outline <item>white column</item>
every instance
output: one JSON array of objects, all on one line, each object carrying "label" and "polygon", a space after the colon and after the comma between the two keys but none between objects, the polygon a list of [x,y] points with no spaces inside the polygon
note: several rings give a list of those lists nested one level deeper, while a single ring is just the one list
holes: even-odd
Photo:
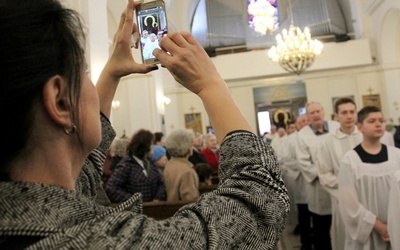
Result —
[{"label": "white column", "polygon": [[162,73],[160,69],[147,74],[137,74],[126,77],[122,79],[117,91],[115,99],[117,99],[121,102],[119,109],[112,110],[113,126],[117,133],[117,136],[121,136],[125,130],[127,136],[131,136],[139,129],[146,129],[154,132],[161,131],[165,133],[165,127],[163,123],[163,117],[165,114],[165,108],[163,102],[163,88],[158,75]]},{"label": "white column", "polygon": [[399,122],[400,114],[400,96],[397,90],[400,85],[400,68],[396,67],[398,68],[385,69],[383,73],[384,77],[383,92],[384,90],[383,97],[384,100],[380,100],[384,103],[386,103],[386,110],[382,110],[384,111],[385,118],[392,118],[396,126]]},{"label": "white column", "polygon": [[107,4],[107,0],[83,0],[87,4],[83,4],[84,11],[86,14],[87,23],[88,27],[88,57],[92,81],[96,83],[103,68],[109,56],[109,46],[108,27]]}]

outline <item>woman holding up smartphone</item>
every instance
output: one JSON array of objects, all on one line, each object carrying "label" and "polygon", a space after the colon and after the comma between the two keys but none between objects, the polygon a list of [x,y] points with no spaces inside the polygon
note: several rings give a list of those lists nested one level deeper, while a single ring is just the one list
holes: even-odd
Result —
[{"label": "woman holding up smartphone", "polygon": [[84,190],[94,193],[101,178],[102,162],[115,134],[108,119],[112,100],[121,77],[133,73],[147,73],[157,66],[137,64],[130,53],[130,36],[137,29],[133,22],[133,11],[137,4],[130,0],[122,17],[114,41],[114,50],[95,87],[84,73],[86,69],[83,52],[84,43],[79,37],[83,33],[80,20],[74,11],[65,9],[57,0],[0,0],[0,32],[7,35],[7,39],[0,39],[0,105],[3,117],[2,129],[4,142],[7,146],[0,162],[0,248],[69,249],[274,249],[284,226],[289,207],[288,197],[273,150],[255,135],[251,127],[240,112],[229,93],[228,88],[203,49],[189,33],[174,33],[161,39],[160,48],[153,53],[180,83],[202,99],[221,145],[221,156],[219,170],[220,185],[217,190],[201,196],[196,203],[185,206],[175,216],[163,221],[157,221],[143,215],[140,195],[136,194],[116,208],[109,208],[94,203]]}]

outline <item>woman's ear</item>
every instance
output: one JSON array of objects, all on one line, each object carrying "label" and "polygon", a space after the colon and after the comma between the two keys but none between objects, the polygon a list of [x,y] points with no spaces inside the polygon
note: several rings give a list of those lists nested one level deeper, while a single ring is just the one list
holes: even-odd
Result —
[{"label": "woman's ear", "polygon": [[45,85],[43,89],[43,103],[46,110],[51,119],[63,127],[67,127],[71,126],[70,108],[70,104],[68,98],[67,88],[67,84],[64,78],[59,75],[55,75],[48,80]]}]

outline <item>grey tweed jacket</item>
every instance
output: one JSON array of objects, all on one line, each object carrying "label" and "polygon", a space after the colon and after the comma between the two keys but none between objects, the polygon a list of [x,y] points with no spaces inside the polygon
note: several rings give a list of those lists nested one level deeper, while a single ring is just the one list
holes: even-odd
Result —
[{"label": "grey tweed jacket", "polygon": [[283,229],[289,209],[289,201],[286,189],[282,180],[276,157],[272,149],[254,134],[244,131],[236,131],[229,134],[221,144],[221,151],[219,173],[220,183],[217,190],[202,195],[196,203],[187,205],[180,209],[175,216],[163,221],[157,221],[142,214],[142,202],[139,194],[135,194],[127,201],[114,208],[104,207],[93,202],[101,174],[101,167],[108,148],[115,134],[107,120],[103,116],[103,142],[91,155],[84,167],[76,192],[53,186],[32,183],[10,182],[0,182],[0,246],[28,247],[30,249],[199,249],[274,249]]}]

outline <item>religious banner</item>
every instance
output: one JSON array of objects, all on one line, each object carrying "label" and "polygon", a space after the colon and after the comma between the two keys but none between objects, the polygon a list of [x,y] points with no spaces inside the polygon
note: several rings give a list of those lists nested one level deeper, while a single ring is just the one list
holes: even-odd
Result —
[{"label": "religious banner", "polygon": [[192,113],[190,114],[185,114],[185,127],[188,129],[192,129],[196,134],[196,132],[202,134],[203,134],[202,125],[201,113]]}]

